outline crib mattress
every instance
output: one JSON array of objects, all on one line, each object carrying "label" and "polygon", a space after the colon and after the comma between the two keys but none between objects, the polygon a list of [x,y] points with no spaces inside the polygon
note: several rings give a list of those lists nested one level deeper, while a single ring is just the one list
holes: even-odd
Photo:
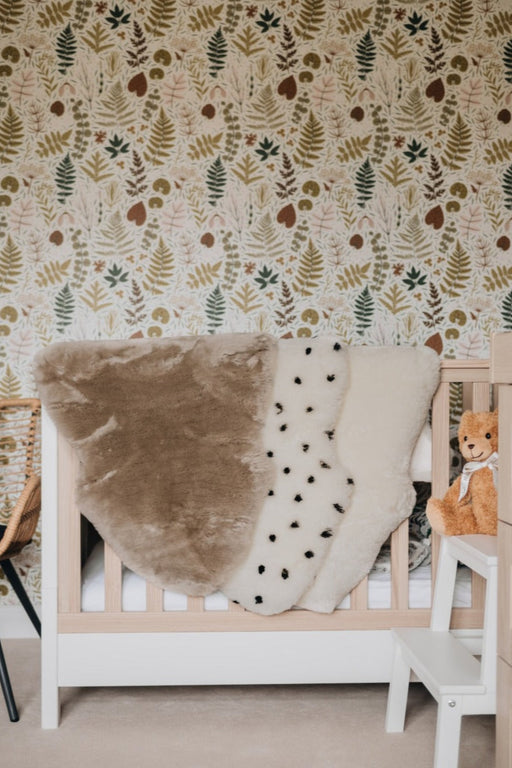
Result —
[{"label": "crib mattress", "polygon": [[[81,607],[84,612],[101,612],[105,608],[103,543],[99,542],[94,548],[85,565],[82,574]],[[122,583],[122,611],[144,611],[146,607],[146,584],[143,578],[123,566]],[[421,565],[409,573],[409,608],[429,608],[431,603],[431,581],[429,565]],[[368,606],[370,610],[387,609],[391,608],[391,576],[389,572],[372,570],[369,575]],[[460,567],[457,574],[454,607],[467,607],[471,605],[471,571],[465,567]],[[187,611],[187,598],[184,594],[168,591],[164,591],[164,611]],[[219,591],[205,597],[204,610],[209,611],[224,611],[228,609],[228,598]],[[338,611],[350,608],[350,597],[348,596],[337,606]]]}]

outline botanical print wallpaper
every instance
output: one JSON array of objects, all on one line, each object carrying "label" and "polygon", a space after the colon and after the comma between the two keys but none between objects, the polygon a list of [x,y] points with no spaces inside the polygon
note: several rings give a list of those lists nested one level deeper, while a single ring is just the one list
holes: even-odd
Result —
[{"label": "botanical print wallpaper", "polygon": [[[281,337],[336,333],[345,344],[428,344],[446,357],[486,356],[490,331],[512,328],[512,7],[509,0],[268,0],[0,0],[0,396],[33,394],[31,363],[35,350],[56,340],[170,335],[262,330]],[[18,562],[32,595],[39,592],[38,542]],[[5,582],[0,582],[0,596],[11,601]]]}]

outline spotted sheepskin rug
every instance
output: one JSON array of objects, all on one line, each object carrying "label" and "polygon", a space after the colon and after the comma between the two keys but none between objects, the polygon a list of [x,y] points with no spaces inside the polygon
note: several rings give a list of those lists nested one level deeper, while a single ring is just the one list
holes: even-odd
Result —
[{"label": "spotted sheepskin rug", "polygon": [[275,340],[265,334],[231,334],[169,339],[63,343],[51,345],[36,356],[35,375],[42,401],[56,424],[77,450],[80,461],[77,495],[79,508],[129,568],[162,587],[201,596],[219,589],[248,609],[268,616],[296,605],[329,613],[370,569],[383,542],[413,508],[414,496],[409,471],[410,459],[440,375],[437,355],[427,348],[344,348],[333,338]]}]

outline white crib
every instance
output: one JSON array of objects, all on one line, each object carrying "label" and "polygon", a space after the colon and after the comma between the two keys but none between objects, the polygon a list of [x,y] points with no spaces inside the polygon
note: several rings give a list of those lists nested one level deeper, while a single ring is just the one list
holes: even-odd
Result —
[{"label": "white crib", "polygon": [[[149,583],[138,585],[146,599],[133,610],[123,597],[123,582],[131,578],[109,546],[105,545],[100,579],[103,583],[103,603],[88,610],[82,590],[81,545],[81,521],[74,499],[76,463],[74,453],[43,411],[43,541],[42,728],[56,728],[59,722],[59,687],[72,686],[194,685],[386,682],[390,680],[393,651],[390,627],[427,627],[430,620],[430,598],[416,607],[408,565],[408,524],[406,520],[391,536],[391,572],[385,607],[377,607],[372,596],[372,577],[364,579],[350,594],[350,600],[330,615],[295,609],[270,617],[255,615],[224,599],[211,610],[212,598],[179,598],[178,608],[168,609],[162,590]],[[432,494],[441,497],[449,484],[451,384],[462,383],[464,395],[463,407],[486,411],[493,403],[489,360],[442,361],[441,381],[432,403]],[[482,627],[484,586],[478,574],[471,574],[471,597],[452,612],[452,627],[471,637]],[[438,539],[433,536],[432,574],[437,563]]]}]

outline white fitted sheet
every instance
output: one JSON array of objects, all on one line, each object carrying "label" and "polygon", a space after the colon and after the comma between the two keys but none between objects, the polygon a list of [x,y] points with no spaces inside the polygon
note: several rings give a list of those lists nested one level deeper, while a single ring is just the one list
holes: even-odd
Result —
[{"label": "white fitted sheet", "polygon": [[[94,548],[86,563],[82,572],[82,611],[87,612],[103,611],[105,606],[104,583],[103,542],[99,542]],[[122,585],[122,611],[144,611],[146,607],[146,588],[144,579],[123,566]],[[409,608],[429,608],[431,603],[431,590],[430,565],[418,567],[409,573]],[[373,570],[369,576],[368,604],[370,609],[386,609],[391,607],[391,588],[390,573]],[[471,571],[465,567],[459,567],[457,577],[454,603],[455,607],[468,607],[471,603]],[[187,598],[185,594],[164,591],[164,611],[187,611]],[[205,597],[205,611],[223,611],[228,609],[228,599],[220,591]],[[348,595],[337,609],[349,608],[350,600]]]}]

